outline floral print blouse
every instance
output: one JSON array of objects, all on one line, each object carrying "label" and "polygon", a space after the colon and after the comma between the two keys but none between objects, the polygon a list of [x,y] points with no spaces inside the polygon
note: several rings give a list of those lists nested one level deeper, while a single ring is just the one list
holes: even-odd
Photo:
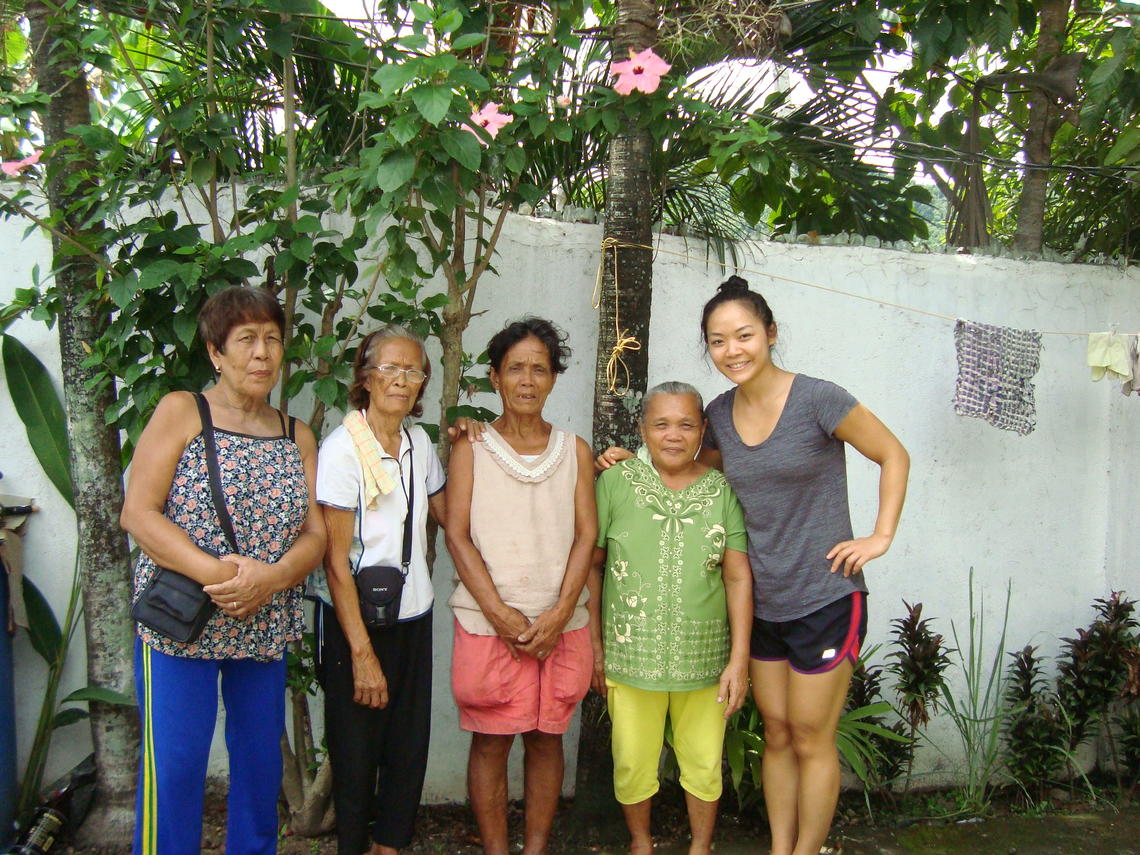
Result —
[{"label": "floral print blouse", "polygon": [[[299,447],[288,437],[263,437],[246,435],[214,428],[221,482],[241,554],[272,564],[281,558],[298,538],[307,516],[309,497]],[[288,643],[301,637],[304,627],[301,585],[278,593],[254,614],[241,620],[216,611],[197,640],[190,643],[178,643],[144,626],[137,626],[141,639],[152,648],[167,655],[204,659],[252,659],[271,662],[282,656]],[[209,484],[204,442],[199,434],[186,446],[176,468],[163,514],[186,531],[193,543],[216,555],[230,552],[216,513]],[[134,571],[134,596],[135,600],[154,574],[155,563],[141,551]]]}]

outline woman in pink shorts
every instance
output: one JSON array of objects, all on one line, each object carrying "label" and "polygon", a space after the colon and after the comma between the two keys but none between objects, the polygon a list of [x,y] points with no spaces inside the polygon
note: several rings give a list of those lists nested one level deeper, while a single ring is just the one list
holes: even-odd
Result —
[{"label": "woman in pink shorts", "polygon": [[468,769],[468,793],[487,855],[507,854],[507,759],[516,734],[522,734],[525,751],[525,855],[544,854],[563,778],[562,735],[590,683],[593,658],[584,589],[597,530],[592,454],[585,441],[544,421],[543,406],[569,356],[563,334],[548,321],[529,317],[503,328],[489,343],[490,378],[502,401],[503,416],[483,428],[481,441],[455,443],[449,465],[446,541],[457,570],[457,587],[450,601],[456,619],[451,681],[462,728],[472,732]]}]

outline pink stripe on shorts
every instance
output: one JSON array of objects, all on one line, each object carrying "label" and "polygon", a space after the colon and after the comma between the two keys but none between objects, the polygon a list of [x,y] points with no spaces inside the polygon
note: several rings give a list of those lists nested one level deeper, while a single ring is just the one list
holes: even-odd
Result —
[{"label": "pink stripe on shorts", "polygon": [[589,689],[593,665],[593,654],[588,627],[563,633],[551,654],[543,661],[524,655],[516,662],[499,636],[476,635],[466,632],[456,620],[451,671],[452,692],[459,711],[461,728],[472,732],[503,735],[537,731],[559,735],[566,731],[576,707]]}]

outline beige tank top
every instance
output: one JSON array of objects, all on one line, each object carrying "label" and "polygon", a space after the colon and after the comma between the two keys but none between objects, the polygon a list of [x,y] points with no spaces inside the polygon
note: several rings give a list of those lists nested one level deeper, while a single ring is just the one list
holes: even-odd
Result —
[{"label": "beige tank top", "polygon": [[[532,619],[553,606],[558,599],[574,534],[575,517],[574,498],[577,476],[576,435],[553,428],[545,451],[536,456],[519,456],[504,438],[487,425],[483,441],[473,443],[473,479],[470,521],[470,534],[504,603]],[[456,589],[448,602],[464,630],[476,635],[492,635],[496,632],[462,582],[455,577]],[[585,587],[565,631],[578,629],[589,623],[585,604],[588,594]]]}]

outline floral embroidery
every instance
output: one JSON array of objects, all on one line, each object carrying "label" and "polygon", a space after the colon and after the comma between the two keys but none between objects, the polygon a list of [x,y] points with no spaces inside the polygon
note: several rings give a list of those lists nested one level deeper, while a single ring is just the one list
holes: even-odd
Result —
[{"label": "floral embroidery", "polygon": [[[615,515],[607,532],[608,558],[604,597],[606,666],[612,678],[645,688],[664,685],[697,687],[715,681],[726,661],[729,639],[720,570],[728,535],[725,522],[727,485],[721,472],[709,472],[678,492],[665,487],[651,464],[636,459],[622,463],[611,477],[620,477],[626,485],[614,494]],[[705,605],[693,605],[693,597]]]}]

